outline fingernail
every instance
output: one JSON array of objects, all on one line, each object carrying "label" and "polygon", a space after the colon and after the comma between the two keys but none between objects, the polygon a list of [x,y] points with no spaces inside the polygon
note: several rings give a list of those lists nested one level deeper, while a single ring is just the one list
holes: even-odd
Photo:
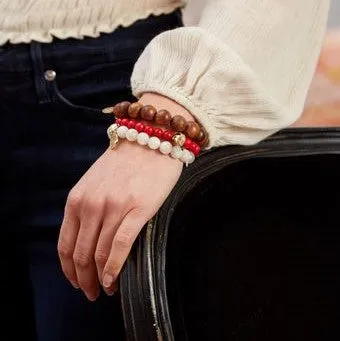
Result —
[{"label": "fingernail", "polygon": [[78,283],[74,281],[70,281],[72,285],[75,289],[79,289],[79,287]]},{"label": "fingernail", "polygon": [[99,291],[95,292],[87,292],[83,291],[83,292],[89,301],[93,302],[96,301],[99,296],[100,292],[99,294]]},{"label": "fingernail", "polygon": [[88,300],[92,302],[94,302],[97,298],[97,296],[90,296],[86,294],[85,294]]},{"label": "fingernail", "polygon": [[117,283],[113,283],[110,288],[106,288],[104,289],[106,294],[109,296],[111,296],[115,295],[118,290],[117,285]]},{"label": "fingernail", "polygon": [[105,274],[103,280],[103,286],[107,288],[111,287],[112,284],[114,279],[112,275],[108,274]]}]

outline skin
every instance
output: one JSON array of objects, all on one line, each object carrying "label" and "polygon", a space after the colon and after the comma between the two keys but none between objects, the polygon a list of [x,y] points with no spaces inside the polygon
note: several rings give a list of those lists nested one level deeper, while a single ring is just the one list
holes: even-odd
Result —
[{"label": "skin", "polygon": [[[114,150],[108,149],[90,168],[73,188],[70,192],[67,200],[58,243],[58,252],[64,274],[73,286],[81,289],[90,301],[95,301],[99,295],[101,285],[108,295],[113,295],[117,289],[119,274],[128,256],[134,241],[148,220],[152,218],[168,196],[178,180],[182,171],[183,166],[181,162],[170,157],[124,140]],[[174,115],[179,114],[185,117],[189,121],[194,119],[187,110],[175,102],[163,96],[147,92],[140,100],[143,104],[151,104],[158,109],[166,109]]]}]

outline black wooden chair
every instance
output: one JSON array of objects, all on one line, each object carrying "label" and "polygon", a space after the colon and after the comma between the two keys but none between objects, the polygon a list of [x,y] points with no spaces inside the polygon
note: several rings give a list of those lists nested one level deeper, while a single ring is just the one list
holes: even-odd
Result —
[{"label": "black wooden chair", "polygon": [[255,146],[217,148],[206,153],[187,169],[168,200],[140,236],[121,276],[121,294],[128,341],[171,340],[253,341],[338,340],[340,335],[340,240],[338,236],[340,209],[340,128],[299,128],[285,130]]}]

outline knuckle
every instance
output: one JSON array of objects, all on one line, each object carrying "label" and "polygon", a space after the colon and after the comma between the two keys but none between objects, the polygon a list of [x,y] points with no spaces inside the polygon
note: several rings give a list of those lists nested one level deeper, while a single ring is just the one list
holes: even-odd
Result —
[{"label": "knuckle", "polygon": [[117,208],[121,208],[125,206],[125,201],[116,197],[112,196],[107,199],[107,204],[108,208],[113,209]]},{"label": "knuckle", "polygon": [[91,214],[95,214],[102,210],[104,203],[102,199],[96,199],[90,198],[92,199],[87,199],[85,203],[84,202],[84,207],[87,212]]},{"label": "knuckle", "polygon": [[140,203],[141,197],[135,193],[129,193],[127,200],[130,204],[131,202],[134,207],[139,201]]},{"label": "knuckle", "polygon": [[82,268],[85,269],[90,267],[91,263],[91,258],[88,254],[80,252],[75,252],[73,256],[73,260],[76,267]]},{"label": "knuckle", "polygon": [[126,231],[124,232],[118,232],[114,240],[114,244],[119,247],[122,248],[130,248],[133,242],[133,236],[131,232]]},{"label": "knuckle", "polygon": [[60,257],[60,258],[65,259],[72,259],[73,255],[72,249],[66,245],[62,243],[58,243],[57,250]]},{"label": "knuckle", "polygon": [[72,209],[75,209],[79,207],[83,200],[83,194],[79,191],[75,189],[72,189],[69,194],[67,200],[67,206]]},{"label": "knuckle", "polygon": [[107,261],[109,256],[107,252],[105,252],[97,250],[95,254],[95,262],[98,264],[105,264]]}]

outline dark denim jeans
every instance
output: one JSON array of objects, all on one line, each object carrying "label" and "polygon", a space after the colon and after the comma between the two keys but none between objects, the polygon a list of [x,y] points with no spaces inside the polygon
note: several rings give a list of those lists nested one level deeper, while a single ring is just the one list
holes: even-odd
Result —
[{"label": "dark denim jeans", "polygon": [[[133,66],[140,53],[152,38],[163,31],[181,26],[181,17],[179,12],[139,21],[129,28],[121,28],[110,34],[104,34],[97,38],[57,40],[50,44],[37,43],[0,46],[0,152],[2,174],[0,178],[1,222],[0,264],[1,268],[0,292],[3,296],[1,309],[5,317],[0,320],[0,340],[19,340],[18,334],[24,334],[26,340],[52,341],[77,341],[98,340],[113,341],[124,340],[124,331],[119,296],[107,297],[103,293],[96,303],[89,303],[81,292],[72,288],[62,275],[56,250],[56,245],[65,202],[69,191],[83,174],[108,146],[106,130],[112,119],[102,114],[99,109],[124,99],[132,99],[129,82]],[[54,70],[57,76],[54,82],[45,80],[45,70]],[[14,322],[14,329],[9,323]]]}]

